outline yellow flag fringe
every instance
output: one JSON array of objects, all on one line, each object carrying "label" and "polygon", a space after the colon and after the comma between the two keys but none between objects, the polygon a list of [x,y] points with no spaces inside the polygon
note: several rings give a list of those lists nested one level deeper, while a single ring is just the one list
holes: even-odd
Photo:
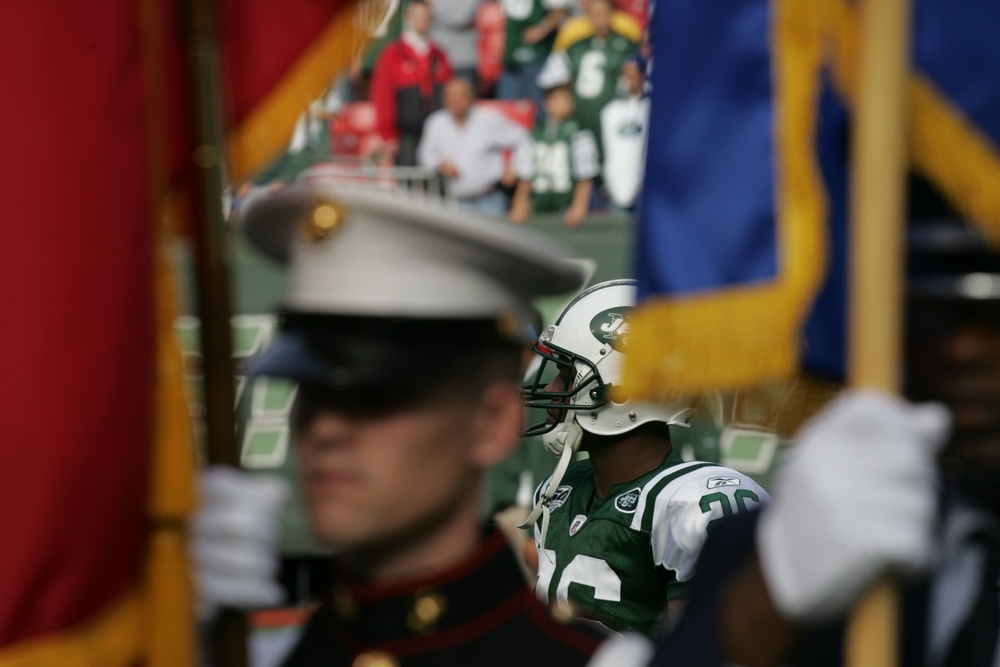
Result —
[{"label": "yellow flag fringe", "polygon": [[186,401],[182,355],[173,329],[178,312],[176,283],[171,256],[171,214],[177,198],[169,193],[164,49],[158,4],[153,0],[138,0],[144,68],[147,74],[147,139],[151,216],[154,233],[153,249],[155,322],[155,366],[148,508],[150,534],[142,587],[143,599],[142,614],[143,662],[146,667],[182,667],[195,664],[197,655],[194,613],[194,597],[186,545],[186,523],[195,506],[193,483],[195,457],[192,425]]},{"label": "yellow flag fringe", "polygon": [[927,77],[917,73],[910,76],[909,87],[911,122],[909,144],[914,164],[929,180],[935,184],[961,214],[976,224],[983,233],[995,244],[1000,244],[1000,153],[991,139],[966,119],[965,115],[942,94]]},{"label": "yellow flag fringe", "polygon": [[195,456],[192,429],[185,392],[182,355],[175,334],[174,325],[178,312],[175,278],[171,262],[169,240],[164,224],[160,224],[156,265],[156,332],[157,360],[154,423],[149,504],[151,534],[145,579],[145,607],[146,667],[168,667],[194,664],[196,653],[193,588],[189,571],[186,524],[195,506],[193,483]]},{"label": "yellow flag fringe", "polygon": [[[1000,243],[1000,151],[995,143],[969,120],[936,86],[929,77],[914,69],[908,77],[908,148],[912,165],[938,188],[960,214],[974,223],[995,245]],[[857,10],[841,0],[834,0],[833,5],[833,21],[830,26],[833,48],[832,60],[835,83],[850,105],[856,98],[856,78],[858,69]]]},{"label": "yellow flag fringe", "polygon": [[361,0],[347,0],[348,5],[334,17],[322,32],[289,69],[283,78],[230,135],[228,149],[230,181],[240,183],[265,166],[276,156],[284,153],[300,114],[330,86],[335,75],[344,69],[358,50],[358,34],[370,34],[381,15]]},{"label": "yellow flag fringe", "polygon": [[74,628],[20,642],[0,650],[0,667],[131,667],[142,652],[142,635],[140,625],[142,601],[138,591],[133,591],[100,612],[92,619]]},{"label": "yellow flag fringe", "polygon": [[[773,71],[776,91],[773,127],[776,155],[778,269],[775,280],[718,293],[654,299],[645,302],[634,315],[625,364],[625,385],[630,396],[652,401],[677,391],[736,390],[758,385],[762,380],[789,377],[797,367],[800,325],[824,274],[826,265],[825,244],[827,204],[814,145],[824,52],[822,28],[826,21],[827,2],[803,3],[792,0],[772,1]],[[731,333],[735,327],[741,331],[738,343]]]}]

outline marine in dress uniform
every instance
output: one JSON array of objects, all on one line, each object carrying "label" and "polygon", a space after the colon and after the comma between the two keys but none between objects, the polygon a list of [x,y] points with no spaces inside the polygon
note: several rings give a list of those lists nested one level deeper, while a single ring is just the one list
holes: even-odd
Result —
[{"label": "marine in dress uniform", "polygon": [[288,264],[289,277],[282,336],[247,369],[253,374],[290,378],[300,383],[292,418],[308,515],[314,535],[338,550],[335,583],[284,664],[371,666],[585,664],[602,637],[598,632],[554,619],[527,587],[513,553],[498,530],[478,524],[480,483],[485,470],[515,448],[523,419],[517,388],[533,298],[575,291],[583,280],[579,265],[566,260],[564,250],[523,230],[402,193],[296,185],[250,204],[242,215],[246,235],[261,252]]},{"label": "marine in dress uniform", "polygon": [[364,665],[371,667],[451,665],[561,665],[584,664],[599,642],[597,633],[585,633],[550,616],[548,609],[535,600],[501,532],[491,531],[478,550],[463,563],[431,577],[417,578],[385,586],[367,586],[342,573],[329,601],[313,614],[303,637],[286,664],[295,666]]}]

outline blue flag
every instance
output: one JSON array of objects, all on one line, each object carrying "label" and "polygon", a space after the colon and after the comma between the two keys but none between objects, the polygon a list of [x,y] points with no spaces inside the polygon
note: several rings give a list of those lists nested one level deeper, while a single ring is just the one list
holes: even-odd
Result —
[{"label": "blue flag", "polygon": [[[719,0],[658,0],[652,22],[654,53],[651,120],[644,192],[640,206],[634,263],[642,303],[631,330],[625,381],[633,395],[654,398],[674,390],[738,389],[793,375],[803,366],[831,377],[843,373],[846,308],[849,109],[854,99],[857,46],[856,7],[842,0],[746,0],[736,3]],[[1000,3],[984,1],[915,0],[914,66],[908,82],[909,148],[914,168],[928,178],[962,213],[1000,238],[1000,85],[993,76],[1000,68],[1000,42],[993,33],[1000,20]]]}]

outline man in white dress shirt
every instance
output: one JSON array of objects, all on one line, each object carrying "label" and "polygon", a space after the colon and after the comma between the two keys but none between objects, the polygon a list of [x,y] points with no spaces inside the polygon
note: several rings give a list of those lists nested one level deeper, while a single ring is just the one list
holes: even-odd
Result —
[{"label": "man in white dress shirt", "polygon": [[517,180],[507,158],[522,143],[529,141],[528,133],[521,125],[494,110],[475,108],[473,92],[467,80],[455,78],[446,84],[443,102],[444,108],[435,112],[428,118],[417,154],[418,164],[436,170],[450,180],[451,190],[461,207],[503,217],[507,208],[507,198],[501,186],[511,186]]}]

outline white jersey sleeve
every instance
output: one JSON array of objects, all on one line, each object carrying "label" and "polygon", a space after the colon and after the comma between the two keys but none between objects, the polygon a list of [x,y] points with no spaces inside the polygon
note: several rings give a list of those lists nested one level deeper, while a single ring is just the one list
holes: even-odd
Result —
[{"label": "white jersey sleeve", "polygon": [[572,79],[572,70],[570,61],[568,57],[565,53],[555,52],[549,55],[545,61],[536,79],[537,86],[543,90],[555,87],[569,84]]},{"label": "white jersey sleeve", "polygon": [[582,129],[574,134],[571,141],[571,157],[573,178],[578,181],[594,179],[600,171],[597,143],[591,130]]},{"label": "white jersey sleeve", "polygon": [[[750,510],[771,499],[765,490],[745,474],[720,466],[693,467],[692,470],[669,483],[653,498],[644,503],[643,511],[653,511],[651,537],[654,563],[674,572],[678,581],[687,581],[693,576],[697,560],[712,522],[727,516]],[[636,519],[642,521],[638,511]]]},{"label": "white jersey sleeve", "polygon": [[519,180],[532,180],[535,176],[536,171],[535,166],[535,154],[534,143],[529,137],[527,140],[517,145],[514,152],[513,161],[514,170]]}]

